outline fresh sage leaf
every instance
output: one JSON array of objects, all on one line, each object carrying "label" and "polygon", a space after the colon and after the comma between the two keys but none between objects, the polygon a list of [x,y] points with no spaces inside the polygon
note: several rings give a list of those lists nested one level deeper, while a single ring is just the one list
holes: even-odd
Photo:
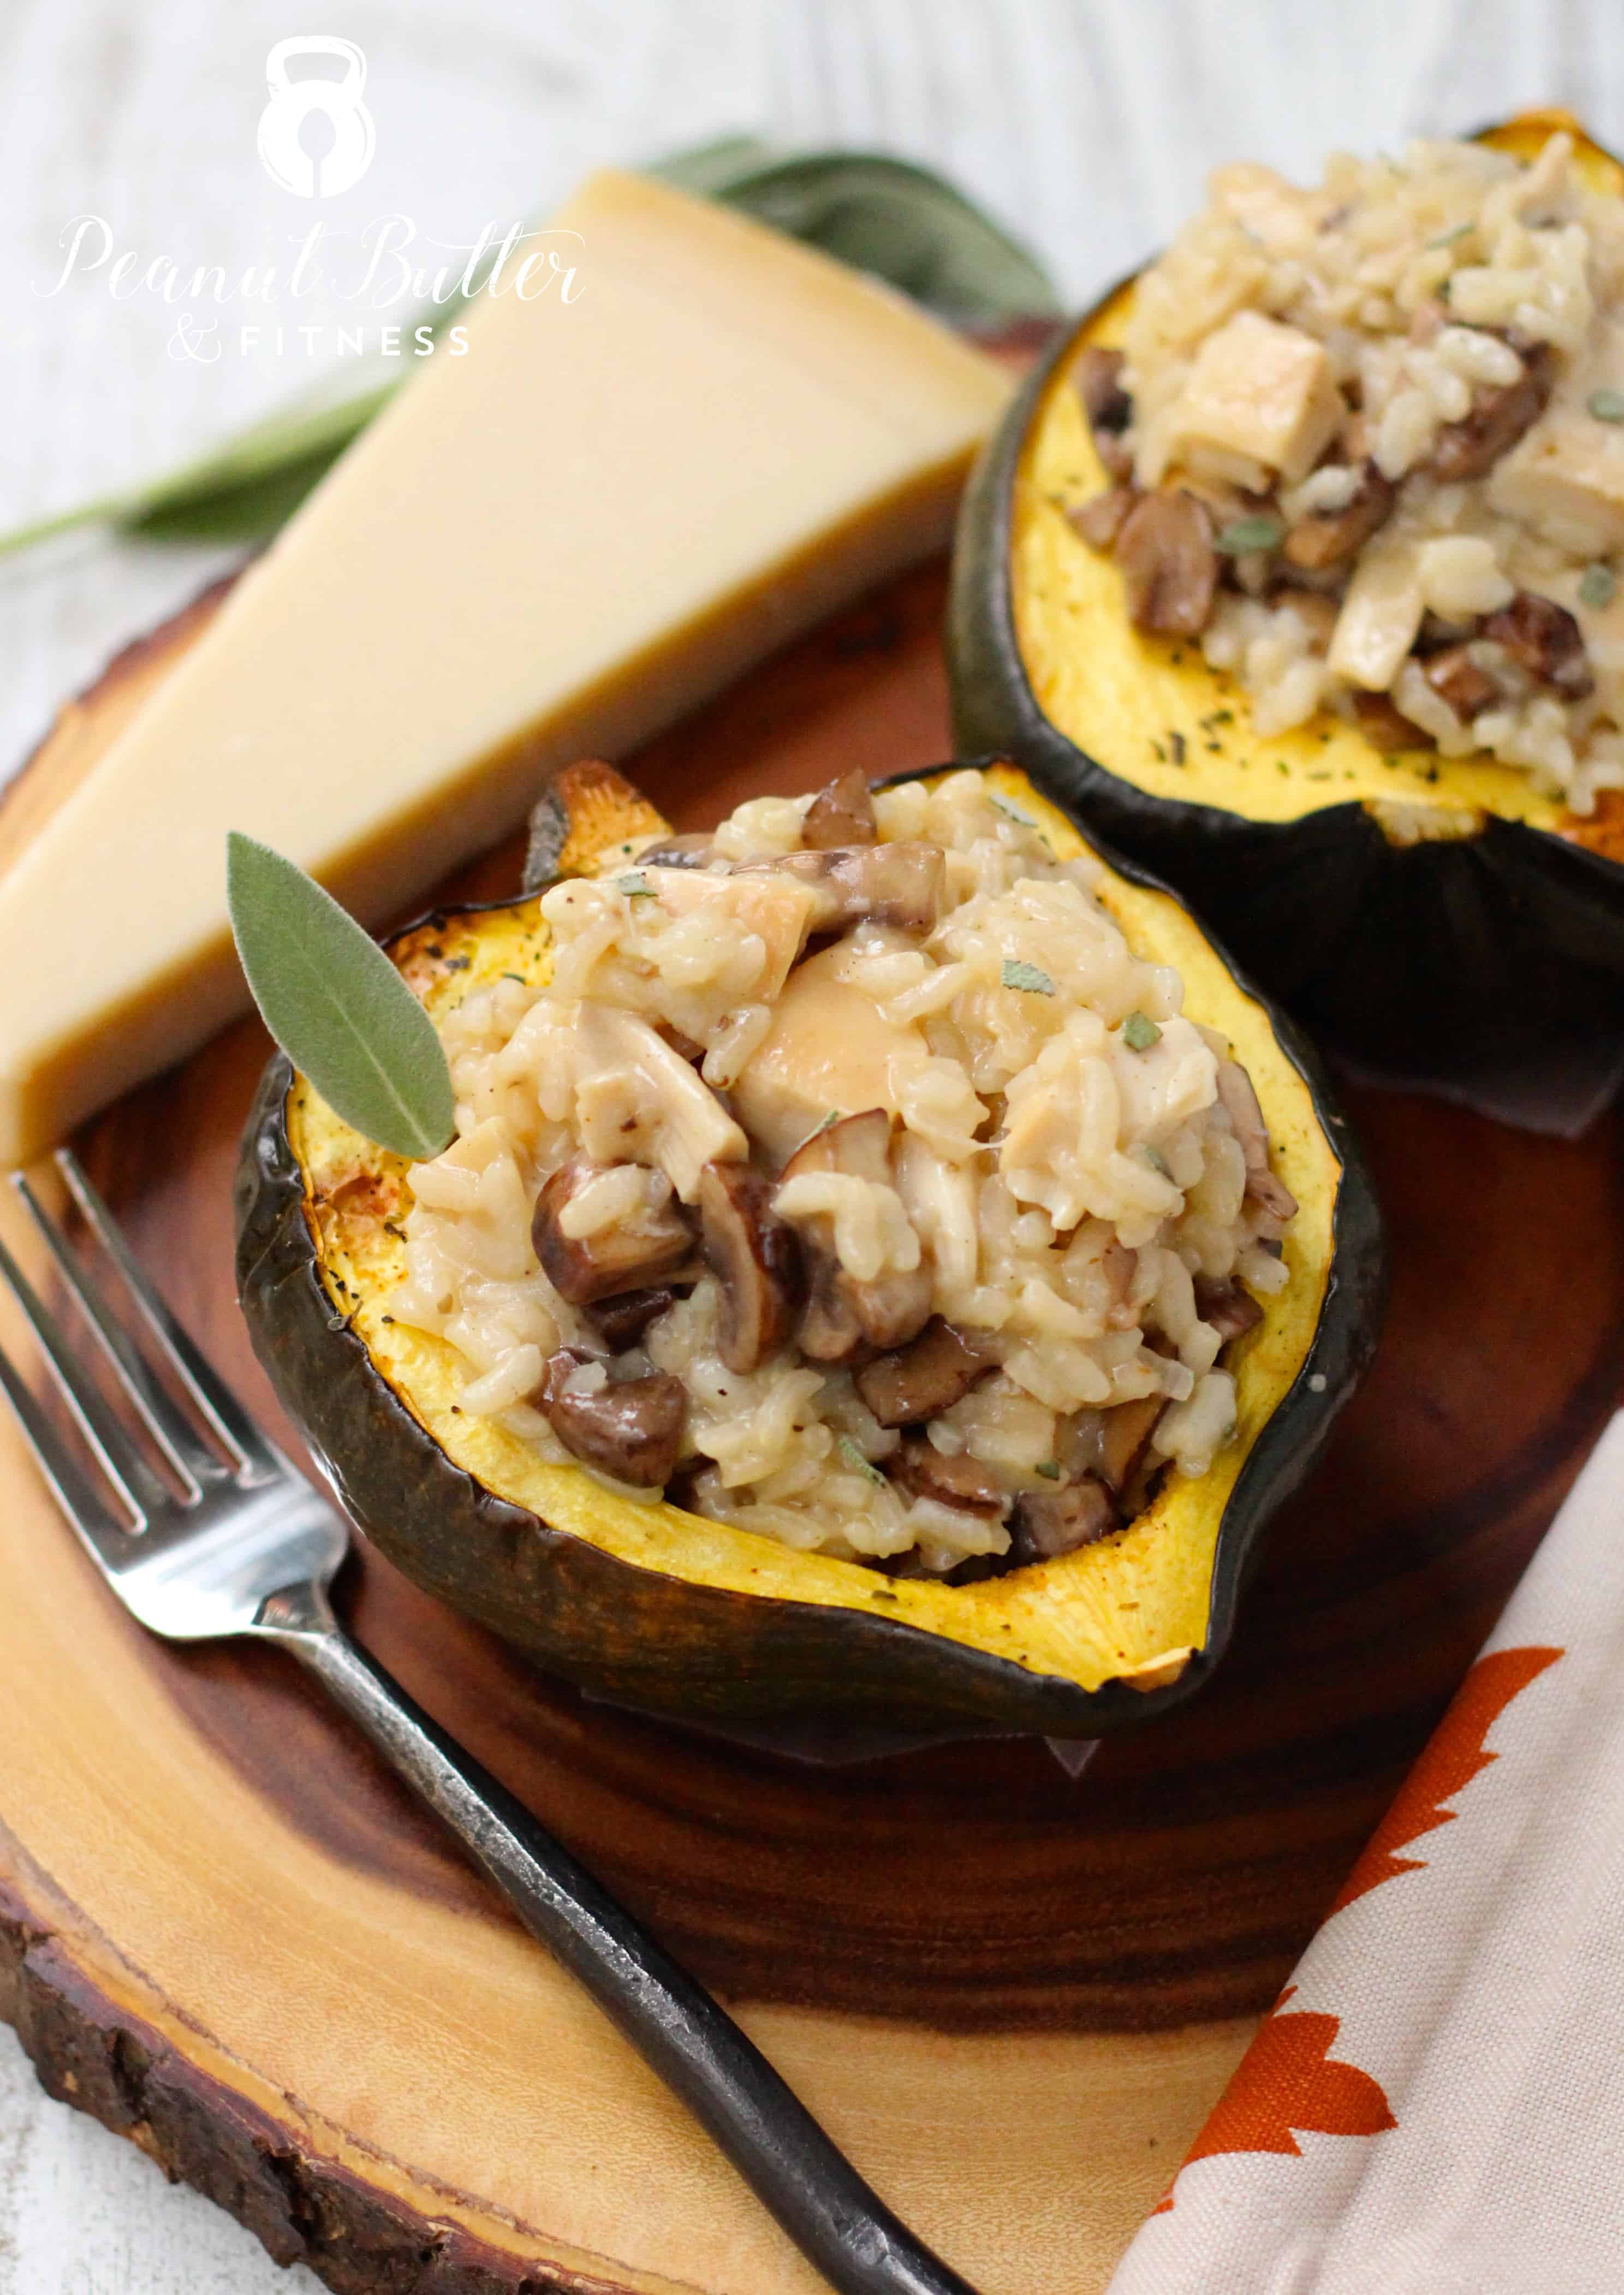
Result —
[{"label": "fresh sage leaf", "polygon": [[1578,586],[1578,595],[1581,603],[1595,610],[1604,608],[1611,602],[1616,590],[1616,576],[1606,564],[1597,561],[1587,567]]},{"label": "fresh sage leaf", "polygon": [[851,1436],[842,1433],[837,1438],[837,1450],[849,1466],[871,1482],[884,1486],[886,1479],[883,1473],[872,1463]]},{"label": "fresh sage leaf", "polygon": [[655,165],[648,171],[678,185],[716,198],[852,265],[872,273],[947,318],[967,324],[993,324],[1016,317],[1058,314],[1054,286],[1032,254],[934,171],[882,154],[841,151],[791,155],[748,137],[730,138]]},{"label": "fresh sage leaf", "polygon": [[1624,422],[1624,390],[1604,387],[1592,391],[1587,401],[1587,410],[1595,419],[1614,424]]},{"label": "fresh sage leaf", "polygon": [[438,1155],[454,1134],[454,1098],[445,1056],[429,1017],[383,951],[314,880],[285,856],[234,830],[227,837],[227,894],[233,934],[250,990],[272,1036],[341,1118],[370,1139],[397,1155],[420,1160]]},{"label": "fresh sage leaf", "polygon": [[[902,290],[951,322],[981,326],[1059,312],[1053,285],[1031,253],[931,170],[881,155],[835,151],[795,155],[749,135],[722,138],[652,163],[645,171],[681,189],[726,203]],[[155,541],[261,542],[276,532],[401,384],[396,379],[332,404],[303,403],[257,422],[211,453],[150,485],[77,505],[0,535],[0,558],[76,528],[100,525]],[[460,297],[420,314],[417,322],[440,331],[464,312],[470,298]]]},{"label": "fresh sage leaf", "polygon": [[1162,1032],[1159,1026],[1141,1011],[1136,1010],[1128,1016],[1122,1024],[1122,1033],[1124,1041],[1134,1052],[1142,1052],[1150,1049],[1161,1040]]}]

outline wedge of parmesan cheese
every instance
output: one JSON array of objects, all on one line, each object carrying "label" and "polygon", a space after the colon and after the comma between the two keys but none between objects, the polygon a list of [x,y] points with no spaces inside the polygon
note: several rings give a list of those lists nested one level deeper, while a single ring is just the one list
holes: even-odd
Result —
[{"label": "wedge of parmesan cheese", "polygon": [[482,306],[461,358],[439,355],[345,456],[0,885],[0,1162],[23,1162],[110,1098],[192,1050],[248,1001],[230,945],[224,902],[224,832],[248,830],[309,869],[364,920],[380,922],[518,822],[557,764],[583,753],[624,754],[849,597],[944,544],[967,466],[1008,396],[1005,372],[892,292],[756,224],[638,176],[597,175],[554,221],[575,274],[574,299],[507,292]]}]

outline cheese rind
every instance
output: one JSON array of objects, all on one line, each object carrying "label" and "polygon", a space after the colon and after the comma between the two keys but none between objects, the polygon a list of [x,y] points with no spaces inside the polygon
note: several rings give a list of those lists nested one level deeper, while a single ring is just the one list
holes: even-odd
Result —
[{"label": "cheese rind", "polygon": [[593,177],[554,222],[577,268],[577,299],[492,300],[470,324],[466,357],[437,357],[368,429],[231,595],[208,629],[0,882],[0,1163],[22,1162],[118,1092],[192,1049],[248,1001],[230,947],[224,905],[224,834],[241,828],[296,859],[368,922],[379,922],[518,821],[557,764],[583,752],[623,754],[870,583],[945,544],[965,470],[1008,395],[1006,374],[891,292],[758,225],[644,179],[609,172]]}]

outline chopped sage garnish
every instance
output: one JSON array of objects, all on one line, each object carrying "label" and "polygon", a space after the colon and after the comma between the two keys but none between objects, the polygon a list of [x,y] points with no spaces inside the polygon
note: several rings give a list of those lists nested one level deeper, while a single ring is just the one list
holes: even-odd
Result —
[{"label": "chopped sage garnish", "polygon": [[1475,229],[1475,223],[1469,218],[1436,235],[1424,243],[1429,251],[1453,245]]},{"label": "chopped sage garnish", "polygon": [[1213,546],[1220,554],[1236,557],[1270,551],[1278,546],[1286,531],[1284,522],[1277,518],[1260,515],[1235,520],[1220,531]]},{"label": "chopped sage garnish", "polygon": [[1170,1169],[1164,1158],[1154,1146],[1147,1144],[1143,1149],[1144,1157],[1148,1165],[1161,1176],[1171,1180],[1171,1176]]},{"label": "chopped sage garnish", "polygon": [[1147,1051],[1161,1040],[1162,1032],[1159,1026],[1141,1011],[1136,1010],[1127,1017],[1122,1025],[1122,1035],[1130,1049],[1136,1052]]},{"label": "chopped sage garnish", "polygon": [[1054,983],[1048,974],[1036,966],[1024,960],[1005,959],[1001,968],[1001,984],[1006,988],[1053,996],[1057,993]]},{"label": "chopped sage garnish", "polygon": [[1049,1480],[1058,1481],[1061,1475],[1061,1468],[1057,1462],[1052,1459],[1037,1463],[1034,1470],[1037,1474]]},{"label": "chopped sage garnish", "polygon": [[1038,828],[1039,824],[1033,816],[1014,803],[995,791],[990,790],[988,794],[990,801],[993,806],[1021,825],[1032,829]]},{"label": "chopped sage garnish", "polygon": [[655,891],[648,883],[645,876],[640,871],[632,871],[616,879],[616,888],[629,899],[656,898]]},{"label": "chopped sage garnish", "polygon": [[837,1449],[849,1466],[874,1483],[884,1485],[886,1479],[883,1473],[869,1460],[853,1439],[849,1434],[842,1433],[837,1437]]},{"label": "chopped sage garnish", "polygon": [[1592,392],[1587,401],[1587,410],[1595,419],[1611,423],[1624,423],[1624,390],[1604,386]]},{"label": "chopped sage garnish", "polygon": [[1612,569],[1604,563],[1595,562],[1587,568],[1579,584],[1578,593],[1580,602],[1588,608],[1602,608],[1610,603],[1615,592],[1616,578]]}]

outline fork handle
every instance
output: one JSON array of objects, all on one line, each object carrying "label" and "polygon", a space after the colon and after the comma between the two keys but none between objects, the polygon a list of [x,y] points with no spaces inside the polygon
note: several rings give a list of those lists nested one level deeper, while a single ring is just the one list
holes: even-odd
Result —
[{"label": "fork handle", "polygon": [[649,2064],[692,2111],[792,2240],[841,2295],[975,2295],[887,2209],[741,2029],[494,1777],[452,1739],[336,1621],[320,1589],[298,1587],[273,1597],[262,1606],[257,1628],[299,1658],[508,1897],[526,1929],[586,1988]]}]

